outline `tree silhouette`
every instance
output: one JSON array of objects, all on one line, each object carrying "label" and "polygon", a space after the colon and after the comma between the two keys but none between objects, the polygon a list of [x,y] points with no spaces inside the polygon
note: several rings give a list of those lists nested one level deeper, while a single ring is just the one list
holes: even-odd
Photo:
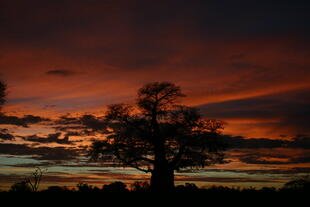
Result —
[{"label": "tree silhouette", "polygon": [[114,182],[110,184],[105,184],[102,189],[104,193],[105,192],[128,192],[128,190],[126,184],[123,183],[119,181],[115,181],[117,182]]},{"label": "tree silhouette", "polygon": [[297,192],[299,191],[310,192],[310,177],[308,176],[303,178],[298,178],[290,181],[286,183],[285,184],[282,189],[283,190],[289,191],[293,191]]},{"label": "tree silhouette", "polygon": [[91,160],[111,161],[116,162],[124,166],[129,166],[147,173],[151,173],[151,179],[150,186],[153,191],[171,190],[174,186],[174,171],[184,168],[204,167],[211,164],[223,162],[223,153],[224,145],[219,138],[220,129],[223,129],[223,122],[215,119],[210,120],[202,118],[197,109],[177,104],[178,99],[184,96],[179,87],[172,83],[166,82],[156,82],[147,84],[138,90],[138,97],[135,105],[120,104],[109,105],[104,117],[106,128],[103,133],[107,136],[103,141],[93,141],[90,151]]},{"label": "tree silhouette", "polygon": [[38,189],[40,184],[43,173],[43,170],[40,168],[38,166],[32,174],[32,178],[30,177],[31,178],[26,178],[25,180],[30,186],[32,190],[32,192],[37,192]]},{"label": "tree silhouette", "polygon": [[5,103],[6,89],[6,84],[1,81],[0,82],[0,108],[1,110],[1,106]]},{"label": "tree silhouette", "polygon": [[131,186],[131,191],[136,192],[148,192],[150,187],[149,183],[147,182],[135,181],[137,182],[132,183]]},{"label": "tree silhouette", "polygon": [[16,183],[12,185],[10,191],[13,192],[37,192],[39,187],[40,182],[44,171],[40,168],[39,167],[35,169],[35,170],[32,174],[32,176],[25,178],[23,181],[19,182]]},{"label": "tree silhouette", "polygon": [[11,186],[10,191],[11,192],[16,192],[20,193],[33,192],[31,187],[27,181],[23,181],[15,183]]},{"label": "tree silhouette", "polygon": [[81,183],[83,182],[77,184],[77,186],[78,192],[85,193],[95,192],[99,192],[101,190],[97,187],[95,187],[86,183]]}]

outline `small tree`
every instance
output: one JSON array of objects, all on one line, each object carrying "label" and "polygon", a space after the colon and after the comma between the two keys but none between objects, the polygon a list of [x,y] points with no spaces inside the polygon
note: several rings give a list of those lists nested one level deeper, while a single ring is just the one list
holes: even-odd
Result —
[{"label": "small tree", "polygon": [[178,99],[184,96],[179,87],[172,83],[167,82],[146,84],[146,85],[139,89],[136,105],[118,104],[110,105],[104,117],[106,128],[103,132],[106,136],[105,140],[93,142],[90,151],[90,155],[93,160],[113,161],[125,166],[129,166],[147,173],[151,173],[151,189],[155,191],[168,190],[174,188],[174,171],[184,168],[203,167],[216,163],[222,163],[224,145],[220,142],[219,135],[220,130],[223,129],[223,122],[218,120],[203,119],[197,109],[177,104]]},{"label": "small tree", "polygon": [[302,178],[298,178],[290,181],[284,184],[282,190],[299,191],[306,191],[304,192],[310,191],[310,177],[309,176]]},{"label": "small tree", "polygon": [[30,186],[32,190],[32,192],[37,192],[38,188],[39,188],[39,184],[40,184],[43,173],[43,170],[42,169],[38,167],[32,174],[32,177],[30,178],[26,178],[25,181]]}]

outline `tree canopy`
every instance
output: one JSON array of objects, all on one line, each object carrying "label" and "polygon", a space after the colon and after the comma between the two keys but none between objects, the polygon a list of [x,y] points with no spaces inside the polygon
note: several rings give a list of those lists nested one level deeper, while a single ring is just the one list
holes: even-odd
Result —
[{"label": "tree canopy", "polygon": [[223,127],[224,123],[219,120],[203,118],[199,112],[198,109],[178,104],[179,98],[185,96],[179,87],[172,83],[166,82],[157,82],[147,84],[138,90],[136,105],[123,104],[125,103],[109,105],[104,117],[105,129],[103,131],[105,138],[101,140],[94,141],[90,150],[90,155],[93,160],[99,160],[115,162],[123,166],[129,166],[147,173],[152,173],[151,182],[151,188],[155,190],[169,189],[174,186],[174,171],[186,168],[195,168],[204,167],[216,163],[220,163],[224,162],[224,155],[222,151],[225,147],[220,138],[219,134]]}]

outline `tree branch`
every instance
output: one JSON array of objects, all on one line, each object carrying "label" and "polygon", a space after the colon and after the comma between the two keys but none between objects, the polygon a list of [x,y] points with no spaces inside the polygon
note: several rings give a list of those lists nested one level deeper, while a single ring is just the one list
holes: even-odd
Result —
[{"label": "tree branch", "polygon": [[119,153],[118,151],[114,151],[116,152],[114,153],[117,158],[118,159],[125,164],[132,167],[137,169],[146,173],[152,172],[152,170],[151,169],[147,169],[147,170],[142,168],[138,166],[133,164],[134,163],[140,161],[145,161],[149,162],[154,163],[154,160],[148,159],[150,158],[140,157],[136,158],[128,161],[128,160],[122,158]]},{"label": "tree branch", "polygon": [[185,151],[186,146],[185,145],[181,145],[179,150],[177,154],[172,160],[169,164],[170,164],[170,166],[174,169],[176,168],[183,155]]}]

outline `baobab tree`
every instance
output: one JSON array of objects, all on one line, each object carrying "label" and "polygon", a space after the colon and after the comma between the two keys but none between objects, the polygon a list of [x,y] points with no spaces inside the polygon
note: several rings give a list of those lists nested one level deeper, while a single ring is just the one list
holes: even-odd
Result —
[{"label": "baobab tree", "polygon": [[224,157],[223,151],[225,147],[221,140],[219,135],[223,127],[223,121],[212,119],[204,119],[196,108],[181,105],[177,105],[179,98],[184,96],[179,87],[172,83],[166,82],[155,82],[147,84],[138,90],[138,96],[135,105],[121,104],[114,104],[109,106],[104,117],[105,129],[103,132],[106,137],[102,140],[94,141],[90,149],[90,155],[92,160],[99,161],[112,161],[122,165],[132,167],[147,173],[151,173],[150,188],[155,191],[170,190],[174,188],[174,172],[186,168],[198,168],[207,166],[216,163],[224,163]]},{"label": "baobab tree", "polygon": [[1,110],[1,106],[5,103],[6,91],[6,84],[4,84],[1,80],[0,83],[0,108]]}]

